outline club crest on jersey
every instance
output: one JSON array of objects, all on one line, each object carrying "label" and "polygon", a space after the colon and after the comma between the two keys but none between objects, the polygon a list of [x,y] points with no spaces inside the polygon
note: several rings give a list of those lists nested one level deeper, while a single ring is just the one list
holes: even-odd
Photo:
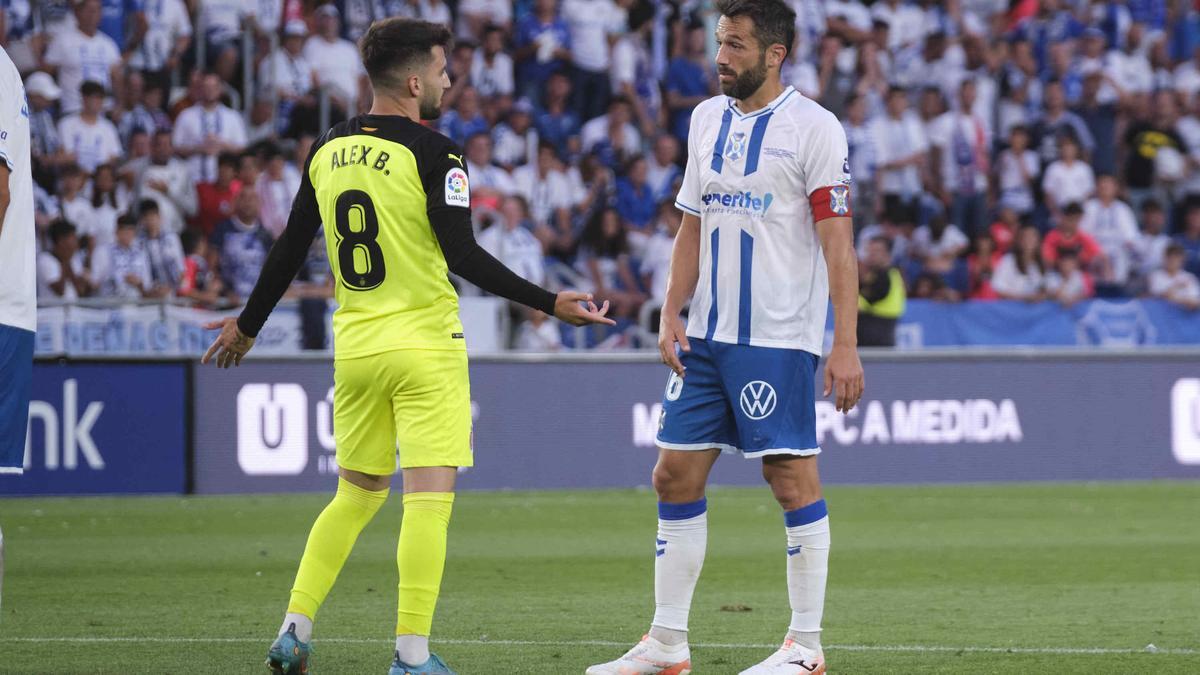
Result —
[{"label": "club crest on jersey", "polygon": [[748,143],[746,134],[743,132],[735,132],[729,136],[724,152],[724,156],[730,160],[736,161],[745,155]]},{"label": "club crest on jersey", "polygon": [[832,212],[843,216],[849,212],[849,206],[848,202],[849,192],[848,188],[843,186],[837,186],[830,189],[830,208]]},{"label": "club crest on jersey", "polygon": [[454,167],[447,172],[445,182],[445,203],[450,206],[460,206],[469,208],[470,204],[469,181],[466,173],[462,168]]}]

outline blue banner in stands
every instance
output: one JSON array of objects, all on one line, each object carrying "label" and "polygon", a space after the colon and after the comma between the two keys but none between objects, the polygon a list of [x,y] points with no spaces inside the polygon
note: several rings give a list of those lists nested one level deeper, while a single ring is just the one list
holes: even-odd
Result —
[{"label": "blue banner in stands", "polygon": [[[1191,312],[1160,300],[1093,300],[1067,308],[1051,302],[1031,304],[1011,301],[979,302],[952,304],[921,300],[911,300],[897,330],[897,345],[904,349],[956,346],[1090,346],[1189,345],[1200,344],[1200,312]],[[832,315],[827,330],[832,332]]]}]

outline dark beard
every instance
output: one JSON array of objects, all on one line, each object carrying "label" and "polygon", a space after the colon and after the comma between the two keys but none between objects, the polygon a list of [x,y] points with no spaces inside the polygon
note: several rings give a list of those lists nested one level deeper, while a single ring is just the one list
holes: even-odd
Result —
[{"label": "dark beard", "polygon": [[721,85],[724,94],[737,100],[745,100],[754,94],[765,82],[768,71],[764,55],[757,66],[738,75],[732,83]]},{"label": "dark beard", "polygon": [[432,99],[423,99],[419,101],[419,113],[420,119],[428,121],[438,119],[441,114],[440,102]]}]

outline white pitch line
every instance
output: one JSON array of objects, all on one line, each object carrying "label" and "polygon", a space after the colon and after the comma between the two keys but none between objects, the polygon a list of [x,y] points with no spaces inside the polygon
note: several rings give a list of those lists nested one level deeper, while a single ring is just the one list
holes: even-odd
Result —
[{"label": "white pitch line", "polygon": [[[874,652],[951,653],[1006,653],[1060,655],[1153,654],[1190,655],[1200,654],[1200,649],[1186,648],[1159,648],[1147,649],[1087,647],[1005,647],[983,646],[903,645],[848,645],[832,644],[823,646],[828,651]],[[250,644],[263,642],[261,638],[199,637],[0,637],[0,642],[37,643],[219,643]],[[588,646],[609,647],[628,646],[627,642],[596,640],[563,641],[463,639],[437,638],[435,643],[456,645],[574,647]],[[733,643],[693,643],[691,647],[713,649],[774,649],[777,644]],[[333,638],[318,638],[318,643],[364,644],[379,644],[390,643],[389,639]]]}]

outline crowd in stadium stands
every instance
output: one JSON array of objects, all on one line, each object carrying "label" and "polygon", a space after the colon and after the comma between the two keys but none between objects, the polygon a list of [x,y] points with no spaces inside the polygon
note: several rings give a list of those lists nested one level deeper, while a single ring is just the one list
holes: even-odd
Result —
[{"label": "crowd in stadium stands", "polygon": [[[0,0],[0,41],[27,79],[37,192],[41,297],[187,298],[202,305],[235,304],[249,294],[271,242],[283,229],[304,161],[324,118],[334,122],[369,108],[371,95],[354,43],[374,19],[400,15],[447,23],[458,37],[447,66],[453,82],[436,127],[464,148],[481,244],[521,274],[546,286],[584,288],[611,302],[623,329],[635,322],[644,304],[664,296],[672,238],[682,219],[673,202],[685,159],[690,110],[717,91],[711,2],[691,0],[335,0]],[[1091,297],[1161,297],[1195,310],[1200,303],[1200,3],[1158,0],[1091,2],[1081,0],[841,1],[791,0],[798,14],[796,41],[782,79],[841,118],[849,140],[855,226],[866,276],[871,252],[902,273],[910,297],[956,302],[1003,298],[1068,303]],[[309,299],[332,295],[320,240],[293,293]],[[513,341],[525,348],[556,349],[562,338],[554,323],[530,314]],[[627,333],[617,330],[605,344],[628,344]]]}]

